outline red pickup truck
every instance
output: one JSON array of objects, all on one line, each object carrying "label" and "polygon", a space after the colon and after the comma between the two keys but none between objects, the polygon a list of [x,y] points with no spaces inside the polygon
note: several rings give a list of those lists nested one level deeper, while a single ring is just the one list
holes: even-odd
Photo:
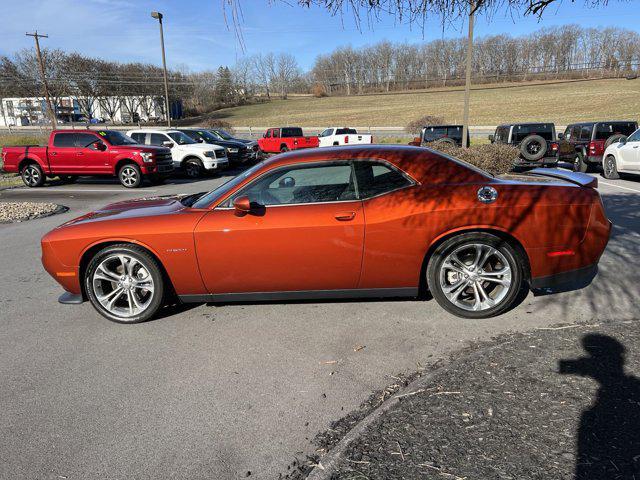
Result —
[{"label": "red pickup truck", "polygon": [[319,146],[319,138],[316,136],[304,136],[301,127],[284,127],[280,128],[272,128],[268,129],[261,139],[257,139],[261,152],[270,153],[287,152],[285,151],[307,148],[314,148]]},{"label": "red pickup truck", "polygon": [[170,149],[163,147],[141,145],[121,132],[113,130],[54,130],[50,136],[48,146],[26,146],[4,147],[2,151],[3,167],[6,172],[19,172],[25,184],[29,187],[39,187],[43,185],[47,177],[58,176],[64,181],[72,182],[82,175],[102,175],[117,176],[124,187],[131,188],[139,187],[146,176],[153,183],[158,183],[174,170]]}]

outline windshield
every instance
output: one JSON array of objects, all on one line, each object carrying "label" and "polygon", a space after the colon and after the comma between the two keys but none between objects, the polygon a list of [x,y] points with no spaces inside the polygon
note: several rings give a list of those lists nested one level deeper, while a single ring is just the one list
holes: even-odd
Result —
[{"label": "windshield", "polygon": [[235,138],[230,134],[227,132],[223,130],[213,130],[212,132],[217,135],[221,138],[225,140],[231,140]]},{"label": "windshield", "polygon": [[220,140],[220,138],[213,134],[213,133],[206,130],[198,130],[196,135],[198,135],[202,138],[208,143],[215,143],[215,142]]},{"label": "windshield", "polygon": [[179,145],[192,144],[199,143],[189,137],[182,132],[171,132],[167,135]]},{"label": "windshield", "polygon": [[219,186],[212,191],[201,197],[198,201],[193,204],[193,208],[206,208],[229,192],[241,183],[252,174],[264,166],[264,162],[260,162],[227,182]]},{"label": "windshield", "polygon": [[105,131],[98,131],[97,133],[106,139],[110,145],[116,146],[121,145],[134,145],[139,143],[136,141],[119,131],[114,131],[109,130]]}]

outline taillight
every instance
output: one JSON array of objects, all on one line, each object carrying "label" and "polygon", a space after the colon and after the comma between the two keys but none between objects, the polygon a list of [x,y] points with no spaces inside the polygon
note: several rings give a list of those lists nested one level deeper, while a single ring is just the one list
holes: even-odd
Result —
[{"label": "taillight", "polygon": [[344,143],[346,143],[344,144],[349,143],[349,138],[347,134],[344,138]]},{"label": "taillight", "polygon": [[296,139],[295,138],[293,142],[295,146],[296,145],[298,144],[298,140]]},{"label": "taillight", "polygon": [[558,144],[556,143],[552,143],[551,146],[551,150],[555,152],[558,150]]},{"label": "taillight", "polygon": [[599,155],[603,153],[604,147],[604,142],[605,141],[602,140],[598,141],[591,141],[589,144],[589,153],[593,155]]}]

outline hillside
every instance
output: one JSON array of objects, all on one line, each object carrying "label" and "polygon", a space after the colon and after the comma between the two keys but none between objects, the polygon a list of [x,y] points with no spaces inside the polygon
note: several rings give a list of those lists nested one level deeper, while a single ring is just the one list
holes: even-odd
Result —
[{"label": "hillside", "polygon": [[[561,126],[574,121],[597,119],[637,119],[640,115],[640,80],[607,79],[556,83],[482,85],[472,91],[470,124],[475,125],[492,125],[512,121],[552,121]],[[438,89],[415,92],[326,98],[298,97],[261,104],[224,109],[216,112],[213,116],[227,121],[236,126],[252,126],[259,127],[285,125],[308,126],[343,125],[366,126],[403,126],[416,117],[426,114],[443,116],[448,122],[457,123],[462,119],[463,91],[457,87],[449,89]]]}]

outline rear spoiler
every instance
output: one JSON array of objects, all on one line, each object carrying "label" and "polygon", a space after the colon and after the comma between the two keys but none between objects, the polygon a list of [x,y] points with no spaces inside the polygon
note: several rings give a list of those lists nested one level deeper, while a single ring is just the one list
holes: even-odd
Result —
[{"label": "rear spoiler", "polygon": [[535,168],[527,173],[539,176],[554,178],[567,181],[571,183],[585,187],[598,188],[598,179],[587,174],[556,169],[542,168]]}]

